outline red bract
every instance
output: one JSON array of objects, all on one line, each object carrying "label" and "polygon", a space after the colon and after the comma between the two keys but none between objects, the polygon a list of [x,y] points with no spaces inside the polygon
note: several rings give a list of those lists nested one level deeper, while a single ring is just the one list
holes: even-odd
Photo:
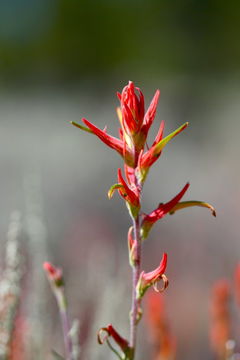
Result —
[{"label": "red bract", "polygon": [[144,135],[146,140],[146,138],[149,130],[155,118],[156,114],[157,107],[160,95],[160,92],[161,91],[157,90],[144,117],[143,125],[141,129],[141,131]]},{"label": "red bract", "polygon": [[[129,347],[129,345],[128,341],[121,336],[119,334],[112,325],[113,324],[110,324],[106,327],[104,327],[99,330],[98,335],[98,340],[99,344],[103,344],[106,340],[107,342],[108,337],[112,337],[117,344],[121,349],[124,352],[128,351]],[[102,338],[101,336],[103,332],[106,332],[107,334],[106,336]]]},{"label": "red bract", "polygon": [[137,295],[139,299],[142,298],[146,291],[150,286],[155,285],[158,281],[162,279],[164,281],[164,285],[162,289],[159,291],[162,291],[167,287],[168,283],[168,281],[164,273],[166,269],[167,263],[167,255],[165,252],[158,267],[154,270],[151,272],[146,273],[143,271],[140,275],[139,281],[137,287]]},{"label": "red bract", "polygon": [[144,240],[147,236],[151,228],[154,224],[157,221],[162,218],[172,210],[181,199],[187,190],[190,185],[188,182],[181,191],[172,199],[168,202],[164,204],[159,204],[159,206],[153,211],[149,214],[144,216],[143,221],[142,219],[141,232],[142,237]]}]

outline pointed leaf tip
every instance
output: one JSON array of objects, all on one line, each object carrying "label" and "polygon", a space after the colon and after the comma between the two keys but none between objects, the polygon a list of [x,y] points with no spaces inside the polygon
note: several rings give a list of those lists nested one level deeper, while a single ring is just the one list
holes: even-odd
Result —
[{"label": "pointed leaf tip", "polygon": [[92,133],[94,132],[92,130],[88,128],[73,121],[70,121],[70,125],[71,124],[80,129],[87,132]]},{"label": "pointed leaf tip", "polygon": [[160,156],[159,155],[162,150],[170,140],[174,138],[175,136],[179,134],[188,126],[188,122],[185,123],[181,125],[181,126],[171,133],[164,138],[160,140],[157,144],[154,145],[155,150],[154,151],[154,155]]},{"label": "pointed leaf tip", "polygon": [[121,184],[117,183],[113,185],[112,185],[109,190],[108,193],[108,198],[111,199],[115,191],[120,188],[124,188],[125,187]]}]

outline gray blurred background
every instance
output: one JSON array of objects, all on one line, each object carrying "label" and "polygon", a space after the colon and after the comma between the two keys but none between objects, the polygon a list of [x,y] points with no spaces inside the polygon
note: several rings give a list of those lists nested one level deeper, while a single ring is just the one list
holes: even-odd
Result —
[{"label": "gray blurred background", "polygon": [[[165,218],[155,226],[144,246],[144,269],[149,271],[158,265],[163,251],[169,254],[168,276],[171,284],[165,294],[172,331],[177,339],[177,359],[193,360],[212,359],[208,338],[209,326],[209,300],[212,286],[217,279],[231,276],[240,259],[239,220],[240,172],[239,168],[240,60],[240,4],[235,1],[167,1],[53,0],[0,0],[0,7],[0,206],[1,251],[3,253],[10,212],[19,208],[23,217],[25,233],[23,242],[28,280],[22,301],[23,315],[30,318],[29,322],[38,319],[38,329],[34,336],[40,338],[38,347],[42,352],[38,359],[47,358],[48,349],[52,347],[62,350],[61,332],[55,311],[55,304],[47,284],[43,294],[36,295],[34,276],[38,276],[44,287],[45,280],[41,267],[42,261],[49,260],[64,269],[71,316],[80,318],[81,336],[86,359],[110,359],[114,357],[96,344],[95,337],[96,329],[111,322],[117,325],[127,335],[131,276],[128,261],[126,235],[130,222],[124,203],[117,195],[110,201],[107,197],[107,190],[116,180],[116,170],[123,163],[116,153],[103,145],[98,139],[71,126],[68,121],[80,121],[82,116],[100,127],[108,126],[108,131],[117,136],[118,123],[115,109],[118,104],[117,95],[130,79],[143,90],[148,105],[157,87],[162,91],[152,136],[162,118],[166,121],[166,134],[186,121],[191,125],[167,146],[159,162],[154,165],[146,183],[143,200],[144,211],[149,212],[161,202],[169,201],[189,180],[191,187],[183,199],[208,201],[216,207],[217,219],[213,218],[208,210],[199,208],[187,209]],[[141,324],[139,351],[139,360],[148,358],[148,343],[145,325]],[[52,308],[47,317],[45,329],[40,323],[39,309],[50,304]],[[54,330],[49,344],[42,338],[46,331]],[[39,304],[44,296],[47,304]],[[35,314],[29,314],[29,308],[34,309]],[[36,297],[30,300],[34,291]]]}]

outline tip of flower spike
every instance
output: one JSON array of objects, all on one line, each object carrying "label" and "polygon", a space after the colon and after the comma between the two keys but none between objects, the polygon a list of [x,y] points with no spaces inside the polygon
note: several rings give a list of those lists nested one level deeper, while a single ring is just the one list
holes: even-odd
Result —
[{"label": "tip of flower spike", "polygon": [[128,85],[129,87],[134,88],[134,84],[132,80],[131,82],[129,79]]},{"label": "tip of flower spike", "polygon": [[43,265],[43,269],[48,273],[51,275],[54,275],[56,272],[56,268],[49,262],[44,262]]},{"label": "tip of flower spike", "polygon": [[61,269],[56,267],[49,262],[44,262],[43,264],[43,268],[45,271],[48,278],[50,282],[55,284],[55,286],[59,287],[63,286],[63,276],[62,271]]}]

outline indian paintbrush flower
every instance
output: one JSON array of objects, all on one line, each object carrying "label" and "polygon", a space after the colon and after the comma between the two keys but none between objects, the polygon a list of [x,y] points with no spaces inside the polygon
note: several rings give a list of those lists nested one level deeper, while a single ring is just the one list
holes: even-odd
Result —
[{"label": "indian paintbrush flower", "polygon": [[[134,86],[133,82],[130,81],[128,85],[124,87],[121,94],[117,93],[120,103],[120,107],[117,108],[117,113],[120,123],[119,138],[113,137],[107,133],[106,128],[103,131],[84,118],[82,120],[85,126],[72,122],[72,124],[81,129],[95,135],[108,146],[115,150],[124,158],[124,162],[130,167],[135,168],[138,166],[138,171],[140,179],[145,180],[146,175],[150,167],[157,159],[160,155],[163,148],[167,143],[170,140],[184,129],[187,125],[187,123],[183,125],[164,139],[162,139],[163,133],[164,123],[162,122],[155,140],[151,148],[144,153],[144,149],[146,142],[149,130],[155,118],[160,94],[160,90],[157,90],[148,109],[145,114],[144,97],[140,89]],[[141,158],[139,158],[141,152]]]},{"label": "indian paintbrush flower", "polygon": [[[150,129],[156,116],[157,107],[161,91],[157,90],[146,112],[144,96],[139,88],[134,86],[134,83],[130,81],[123,89],[121,93],[117,93],[121,105],[117,109],[117,113],[120,125],[119,131],[119,138],[111,136],[107,132],[106,127],[102,130],[84,118],[82,119],[83,125],[73,122],[71,123],[80,129],[96,136],[105,144],[116,151],[124,159],[124,166],[125,180],[120,169],[118,169],[118,183],[114,184],[108,192],[109,199],[117,189],[125,202],[132,218],[132,225],[129,230],[128,235],[128,239],[129,261],[132,268],[132,305],[130,313],[130,337],[129,342],[120,336],[114,328],[110,325],[101,329],[98,334],[98,340],[101,344],[105,341],[120,359],[129,360],[133,360],[136,346],[137,329],[137,325],[141,317],[141,301],[147,289],[153,286],[156,291],[162,291],[168,286],[168,280],[164,273],[167,265],[167,255],[165,252],[158,267],[154,270],[147,273],[141,270],[141,248],[142,240],[146,238],[151,228],[156,222],[167,214],[172,214],[181,209],[193,206],[208,207],[215,216],[215,209],[208,203],[197,201],[190,201],[180,202],[189,186],[188,182],[179,193],[172,199],[165,204],[160,203],[158,207],[149,214],[145,214],[141,212],[141,197],[144,183],[147,175],[151,167],[160,157],[164,148],[170,140],[180,133],[188,126],[187,122],[182,125],[177,129],[164,137],[164,120],[159,125],[159,129],[152,145],[148,148],[147,137]],[[109,337],[113,338],[124,354],[124,358],[114,349],[108,339]],[[163,281],[163,287],[159,290],[157,287],[159,281]],[[108,335],[102,338],[103,331]]]}]

